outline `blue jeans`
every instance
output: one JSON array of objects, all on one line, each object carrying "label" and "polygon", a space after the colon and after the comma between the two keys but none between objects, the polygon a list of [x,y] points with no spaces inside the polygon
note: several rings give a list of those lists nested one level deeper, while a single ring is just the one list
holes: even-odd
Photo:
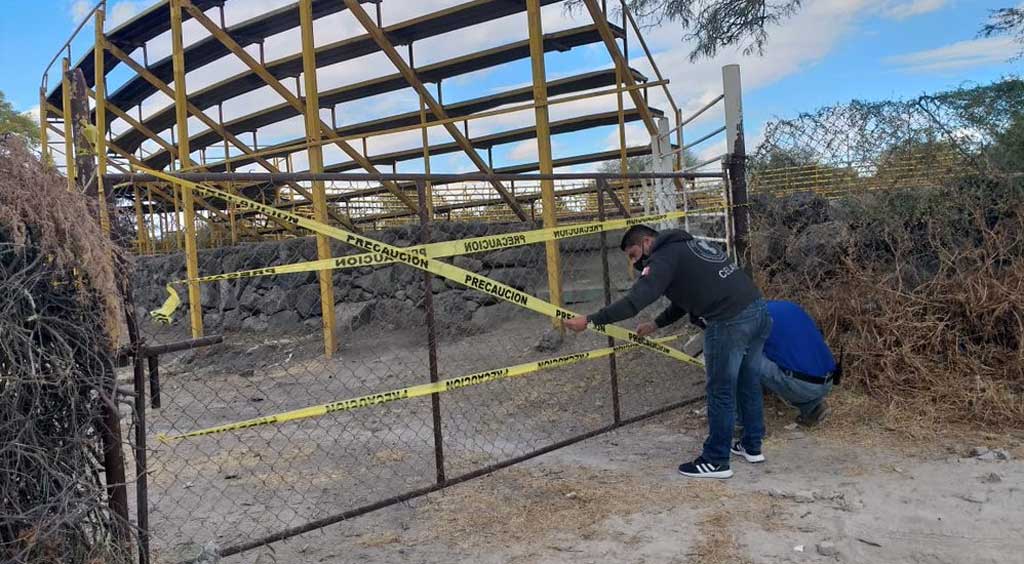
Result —
[{"label": "blue jeans", "polygon": [[790,373],[762,355],[759,362],[762,384],[764,388],[774,393],[789,404],[799,409],[801,416],[807,416],[830,392],[832,388],[832,381],[825,384],[817,384],[803,381],[792,377]]},{"label": "blue jeans", "polygon": [[743,435],[741,441],[746,450],[759,453],[764,432],[763,395],[761,387],[760,360],[763,355],[763,347],[770,333],[772,321],[763,300],[759,299],[730,320],[709,322],[705,331],[704,351],[707,380],[706,388],[709,435],[703,446],[703,459],[715,464],[728,464],[734,423],[738,406],[742,416]]}]

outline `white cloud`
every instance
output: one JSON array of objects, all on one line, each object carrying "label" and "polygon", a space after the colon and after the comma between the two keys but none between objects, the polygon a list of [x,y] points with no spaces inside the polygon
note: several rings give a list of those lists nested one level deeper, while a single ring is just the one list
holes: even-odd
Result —
[{"label": "white cloud", "polygon": [[996,37],[961,41],[937,48],[888,57],[883,60],[885,64],[896,67],[901,71],[919,73],[936,73],[1002,63],[1014,55],[1016,46],[1012,37]]},{"label": "white cloud", "polygon": [[[680,42],[679,24],[671,23],[643,32],[684,115],[690,114],[721,93],[721,66],[740,62],[746,94],[800,72],[826,57],[856,26],[860,18],[898,4],[892,0],[819,0],[807,4],[800,14],[771,30],[766,57],[744,56],[732,50],[713,59],[690,63],[687,58],[689,46]],[[415,43],[417,66],[509,42],[526,39],[525,13],[521,13],[464,30],[457,33],[422,40]],[[417,98],[410,88],[373,98],[339,105],[339,125],[417,109]],[[322,90],[395,72],[393,66],[379,53],[318,69],[318,79]],[[362,27],[345,11],[315,21],[316,43],[320,46],[362,33]],[[401,0],[382,7],[385,26],[457,4],[457,0]],[[242,62],[230,57],[191,71],[187,78],[190,92],[244,71]],[[283,102],[268,86],[224,102],[226,120]],[[498,131],[530,126],[535,118],[532,110],[473,121],[469,126],[472,138]],[[614,95],[550,107],[551,121],[592,113],[616,110]],[[225,18],[230,25],[287,4],[292,0],[251,0],[241,3],[226,3]],[[259,129],[260,146],[301,136],[305,128],[301,120],[294,119]],[[299,30],[289,30],[266,40],[265,49],[268,62],[298,52]],[[578,16],[575,21],[563,11],[560,3],[543,8],[545,33],[589,23],[589,17]],[[419,131],[370,140],[370,154],[420,146]],[[722,124],[721,103],[686,128],[686,139],[694,139]],[[611,67],[602,45],[581,48],[587,66],[579,72]],[[536,140],[528,140],[510,147],[510,159],[536,160]],[[648,144],[650,140],[642,124],[627,124],[627,142],[631,146]],[[169,34],[164,34],[149,43],[150,62],[169,54]],[[190,19],[185,25],[185,44],[191,44],[209,34]],[[159,93],[143,102],[146,116],[173,102]],[[668,104],[659,86],[649,91],[651,105],[669,112]],[[599,133],[593,141],[608,148],[618,148],[618,134],[614,126],[605,140]],[[127,19],[140,1],[123,0],[111,6],[111,14],[122,8]],[[504,90],[529,83],[527,77],[509,72]],[[645,58],[634,58],[630,63],[652,79],[655,75]],[[431,142],[451,141],[443,128],[431,128]],[[489,69],[466,79],[479,79],[502,70]],[[639,46],[630,38],[630,53],[643,56]],[[549,69],[565,69],[554,64],[559,54],[550,53]],[[713,151],[714,140],[695,149],[699,152]],[[348,159],[331,151],[327,162]],[[206,128],[190,121],[190,130],[194,134]],[[282,81],[291,91],[296,87],[293,78]],[[564,70],[549,72],[550,79],[565,74]],[[929,3],[905,0],[899,6]],[[629,96],[625,96],[626,109],[634,107]],[[206,114],[216,119],[216,108],[210,108]],[[220,20],[215,9],[208,14],[215,21]],[[256,55],[258,47],[249,45],[248,52]],[[87,11],[90,3],[83,0],[78,3]],[[242,136],[244,142],[252,142],[249,135]]]},{"label": "white cloud", "polygon": [[[738,49],[723,52],[711,59],[702,59],[693,63],[687,59],[691,45],[680,42],[678,24],[669,23],[646,32],[645,36],[654,53],[654,57],[665,78],[670,80],[670,89],[684,116],[693,113],[722,92],[722,66],[737,63],[741,65],[744,94],[769,85],[802,71],[824,59],[846,37],[852,33],[861,18],[879,7],[882,0],[820,0],[808,4],[796,16],[769,30],[770,41],[764,56],[741,54]],[[650,89],[650,104],[663,110],[670,110],[661,87]],[[631,65],[653,79],[656,75],[645,57],[641,55],[630,60]],[[716,109],[717,114],[711,114],[704,118],[710,122],[713,118],[721,124],[720,109]],[[820,25],[827,20],[830,25]]]},{"label": "white cloud", "polygon": [[[627,123],[625,126],[626,147],[644,146],[649,145],[651,141],[651,137],[645,126],[637,123]],[[607,151],[620,148],[620,135],[617,125],[606,135],[604,145],[597,150]]]},{"label": "white cloud", "polygon": [[69,15],[76,24],[81,22],[86,16],[93,6],[93,3],[87,0],[75,0],[70,6],[69,11]]},{"label": "white cloud", "polygon": [[906,0],[901,2],[895,1],[891,1],[882,7],[881,13],[885,17],[897,20],[902,20],[936,11],[942,9],[948,2],[948,0]]},{"label": "white cloud", "polygon": [[122,1],[114,4],[108,9],[108,12],[106,25],[110,28],[116,27],[129,20],[133,17],[141,12],[146,3],[141,1]]},{"label": "white cloud", "polygon": [[36,123],[38,123],[40,115],[40,107],[37,103],[37,105],[33,106],[27,110],[22,113],[27,115]]}]

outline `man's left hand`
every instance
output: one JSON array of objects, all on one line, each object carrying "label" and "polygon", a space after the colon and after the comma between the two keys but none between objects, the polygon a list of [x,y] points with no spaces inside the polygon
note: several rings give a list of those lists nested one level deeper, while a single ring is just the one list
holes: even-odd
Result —
[{"label": "man's left hand", "polygon": [[564,325],[569,329],[575,332],[580,332],[584,331],[587,327],[588,321],[586,316],[576,316],[572,318],[564,321]]}]

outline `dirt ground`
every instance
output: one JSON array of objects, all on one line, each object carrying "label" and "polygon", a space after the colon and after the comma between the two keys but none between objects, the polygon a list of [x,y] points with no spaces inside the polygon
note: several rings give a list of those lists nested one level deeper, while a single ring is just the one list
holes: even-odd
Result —
[{"label": "dirt ground", "polygon": [[[794,414],[780,404],[771,403],[765,465],[734,462],[735,477],[727,481],[695,481],[678,476],[676,466],[698,454],[707,423],[696,406],[673,411],[424,497],[224,559],[224,563],[632,562],[705,564],[807,562],[951,563],[1024,562],[1024,434],[908,429],[887,420],[879,406],[842,389],[834,399],[834,414],[820,429],[788,429]],[[423,328],[403,327],[403,319],[382,315],[358,331],[343,334],[339,355],[324,361],[318,331],[229,334],[222,346],[162,358],[163,408],[148,410],[150,523],[155,563],[194,561],[202,546],[229,547],[433,484],[435,474],[430,399],[422,398],[290,423],[181,441],[160,442],[156,437],[425,382],[427,357]],[[439,395],[447,476],[458,476],[610,424],[612,411],[608,361],[599,360]],[[570,338],[554,353],[533,349],[550,322],[509,308],[489,315],[496,325],[472,328],[460,337],[449,330],[437,346],[441,379],[606,346],[608,341],[593,333]],[[624,419],[703,394],[702,371],[639,350],[617,358],[621,412]],[[154,343],[187,338],[180,326],[149,336]],[[997,453],[970,454],[974,447],[1005,449],[1011,460],[998,460]],[[577,303],[580,312],[595,309],[599,303]]]},{"label": "dirt ground", "polygon": [[[225,343],[199,351],[170,355],[161,359],[162,408],[147,410],[149,497],[151,546],[156,563],[193,561],[199,548],[210,544],[222,550],[435,483],[434,440],[430,398],[419,398],[292,422],[181,440],[160,440],[161,433],[169,435],[426,382],[429,378],[424,329],[402,327],[400,318],[375,318],[358,331],[345,334],[339,354],[324,360],[319,332],[226,334]],[[446,474],[450,479],[611,424],[613,409],[608,359],[599,359],[439,395]],[[557,351],[537,351],[534,346],[551,322],[537,315],[520,315],[514,307],[493,306],[501,325],[471,334],[443,336],[438,345],[439,377],[446,378],[608,346],[607,339],[594,333],[568,337]],[[621,417],[631,417],[703,394],[701,370],[651,353],[632,351],[617,357]],[[153,335],[153,341],[174,341],[184,335]]]},{"label": "dirt ground", "polygon": [[[1024,560],[1024,452],[1021,433],[932,436],[926,441],[914,440],[877,422],[863,424],[860,400],[838,397],[836,414],[819,429],[787,429],[792,414],[779,403],[770,403],[769,436],[764,447],[768,462],[756,466],[734,459],[735,477],[725,481],[687,479],[676,474],[676,464],[698,453],[706,421],[697,409],[685,408],[603,435],[452,488],[227,559],[231,563],[464,562],[533,562],[738,563],[862,562],[923,564],[1006,563]],[[1000,460],[1001,453],[978,456],[970,451],[981,446],[1004,450],[1012,460]]]}]

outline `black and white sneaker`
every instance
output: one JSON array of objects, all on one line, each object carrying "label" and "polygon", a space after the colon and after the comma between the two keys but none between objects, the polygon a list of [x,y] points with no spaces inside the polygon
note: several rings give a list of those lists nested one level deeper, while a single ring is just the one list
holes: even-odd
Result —
[{"label": "black and white sneaker", "polygon": [[734,455],[741,456],[749,463],[759,463],[765,461],[765,457],[760,451],[754,452],[746,450],[740,442],[735,442],[731,449],[731,453]]},{"label": "black and white sneaker", "polygon": [[692,462],[686,463],[679,466],[679,473],[684,476],[700,478],[707,478],[724,479],[732,477],[733,473],[728,464],[713,464],[700,457]]}]

